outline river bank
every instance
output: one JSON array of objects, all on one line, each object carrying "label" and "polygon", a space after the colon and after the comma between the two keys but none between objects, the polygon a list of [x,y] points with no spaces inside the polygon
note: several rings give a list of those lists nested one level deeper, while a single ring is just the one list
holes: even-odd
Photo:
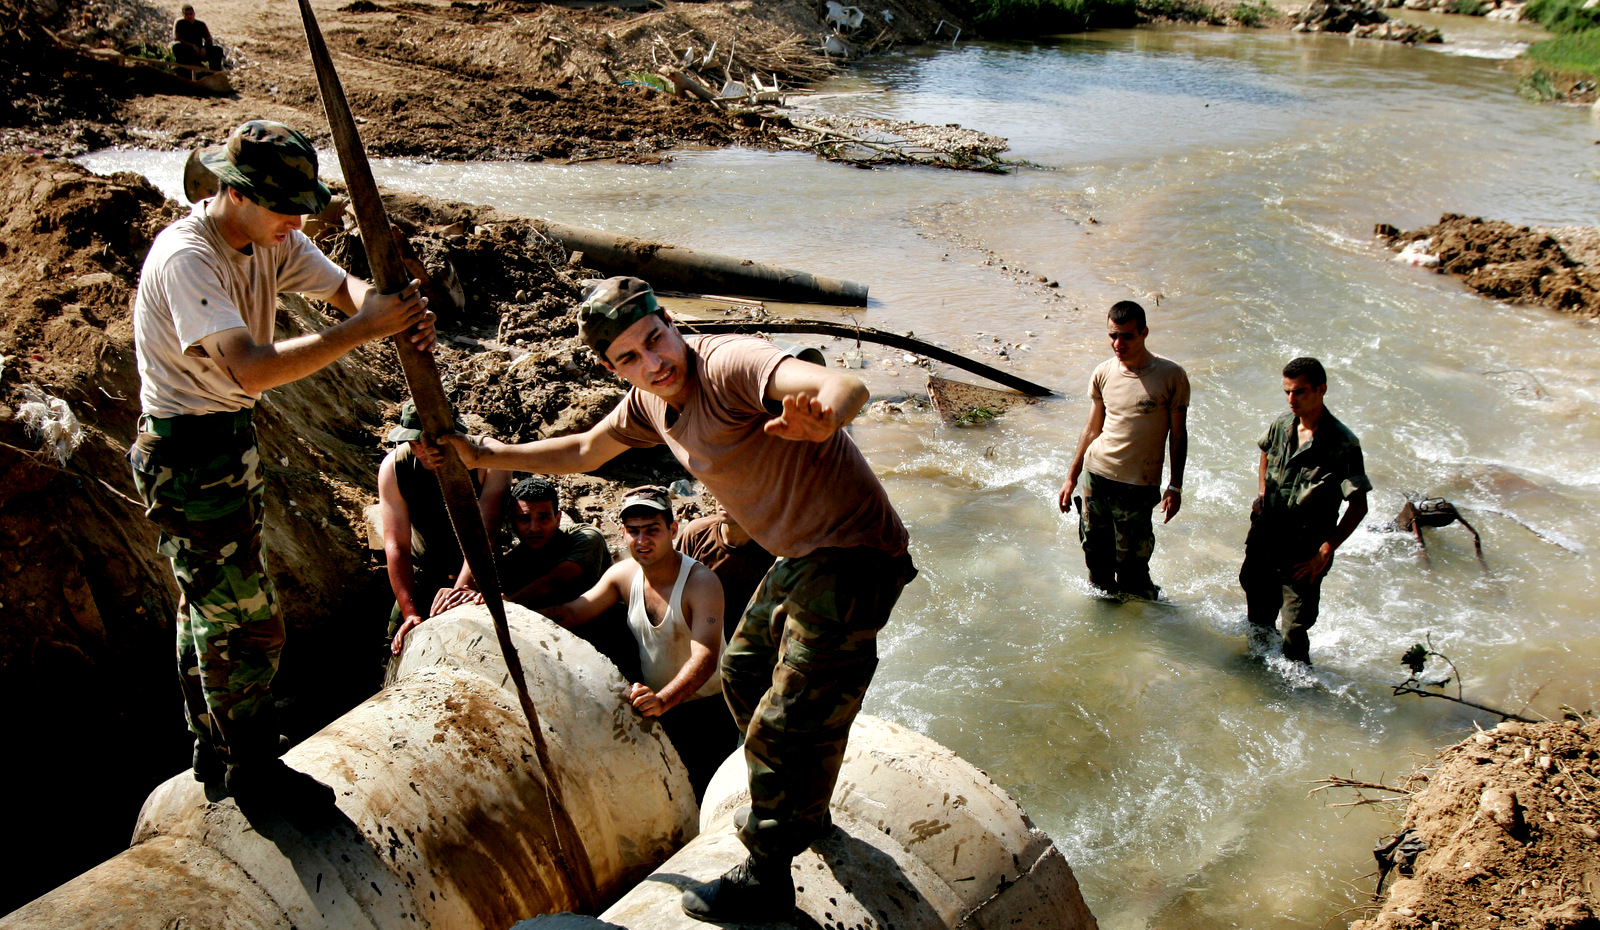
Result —
[{"label": "river bank", "polygon": [[1442,753],[1420,775],[1427,785],[1411,795],[1402,823],[1376,853],[1386,896],[1378,914],[1351,924],[1351,930],[1417,930],[1494,926],[1549,930],[1592,930],[1600,925],[1600,833],[1595,829],[1600,820],[1600,722],[1577,717],[1532,725],[1509,720],[1488,731],[1480,731]]}]

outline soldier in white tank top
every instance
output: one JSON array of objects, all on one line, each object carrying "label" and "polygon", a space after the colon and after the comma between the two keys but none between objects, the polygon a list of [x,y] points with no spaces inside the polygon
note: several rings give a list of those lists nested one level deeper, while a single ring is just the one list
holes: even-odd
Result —
[{"label": "soldier in white tank top", "polygon": [[[638,645],[643,683],[658,693],[669,684],[689,661],[691,654],[691,639],[689,627],[683,619],[681,601],[684,588],[694,567],[700,563],[687,556],[680,555],[680,567],[668,601],[668,609],[659,626],[652,624],[645,606],[643,569],[636,571],[629,589],[627,623]],[[695,700],[721,694],[721,676],[714,673],[689,700]]]}]

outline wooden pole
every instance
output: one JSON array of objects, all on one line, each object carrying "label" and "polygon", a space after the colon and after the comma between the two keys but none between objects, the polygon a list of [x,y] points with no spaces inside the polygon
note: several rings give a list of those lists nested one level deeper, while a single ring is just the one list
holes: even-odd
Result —
[{"label": "wooden pole", "polygon": [[[570,816],[562,802],[558,774],[550,760],[538,717],[528,692],[524,671],[510,636],[492,550],[468,472],[452,446],[443,445],[444,462],[435,470],[462,550],[494,622],[500,648],[535,746],[566,877],[579,908],[591,911],[598,905],[591,864]],[[383,207],[355,122],[309,0],[298,0],[325,110],[374,280],[380,293],[394,293],[410,283],[393,230]],[[392,337],[425,433],[432,440],[454,431],[454,417],[433,356],[414,347],[404,333]]]}]

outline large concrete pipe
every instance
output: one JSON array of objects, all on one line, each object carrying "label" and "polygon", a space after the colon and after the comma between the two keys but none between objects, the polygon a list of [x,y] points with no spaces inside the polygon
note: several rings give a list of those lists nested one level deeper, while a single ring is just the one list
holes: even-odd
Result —
[{"label": "large concrete pipe", "polygon": [[[900,930],[990,930],[997,927],[1035,930],[1096,930],[1096,922],[1085,904],[1070,866],[1048,837],[1032,825],[1024,811],[979,770],[928,738],[878,718],[862,715],[856,720],[830,810],[837,829],[793,862],[798,908],[809,920],[772,923],[773,928],[894,928]],[[705,925],[682,914],[678,900],[685,885],[718,876],[746,856],[732,823],[735,810],[749,802],[743,758],[736,753],[720,769],[706,792],[698,837],[596,919],[569,915],[542,916],[516,925],[516,930],[579,930],[611,926],[632,930],[697,930]]]},{"label": "large concrete pipe", "polygon": [[535,223],[570,250],[584,252],[584,265],[611,274],[623,274],[641,277],[658,289],[672,289],[740,295],[784,301],[866,306],[869,287],[857,283],[668,244],[541,220]]},{"label": "large concrete pipe", "polygon": [[687,773],[657,725],[642,720],[622,698],[625,684],[610,663],[581,640],[534,613],[509,605],[511,626],[544,727],[554,772],[540,772],[515,696],[508,692],[491,622],[483,607],[465,607],[432,620],[410,633],[397,682],[286,754],[286,763],[334,789],[338,811],[313,819],[241,811],[230,797],[209,798],[189,772],[165,782],[146,801],[129,850],[4,918],[0,930],[73,928],[329,928],[502,930],[519,919],[576,906],[560,862],[581,852],[558,847],[544,778],[557,779],[598,888],[609,901],[696,834],[695,807]]}]

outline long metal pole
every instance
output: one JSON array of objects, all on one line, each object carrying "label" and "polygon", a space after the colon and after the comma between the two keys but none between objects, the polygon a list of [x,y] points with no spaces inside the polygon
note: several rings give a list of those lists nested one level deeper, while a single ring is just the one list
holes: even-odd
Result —
[{"label": "long metal pole", "polygon": [[[477,499],[467,470],[452,446],[444,445],[444,461],[436,471],[456,535],[492,617],[502,653],[535,746],[566,877],[580,908],[591,911],[598,905],[590,861],[562,799],[558,774],[551,762],[536,710],[529,696],[524,671],[509,633],[492,547],[480,517]],[[324,106],[375,283],[382,294],[403,290],[409,279],[344,92],[309,0],[298,0]],[[433,356],[414,347],[403,332],[392,337],[425,433],[432,439],[453,431],[454,417]]]}]

